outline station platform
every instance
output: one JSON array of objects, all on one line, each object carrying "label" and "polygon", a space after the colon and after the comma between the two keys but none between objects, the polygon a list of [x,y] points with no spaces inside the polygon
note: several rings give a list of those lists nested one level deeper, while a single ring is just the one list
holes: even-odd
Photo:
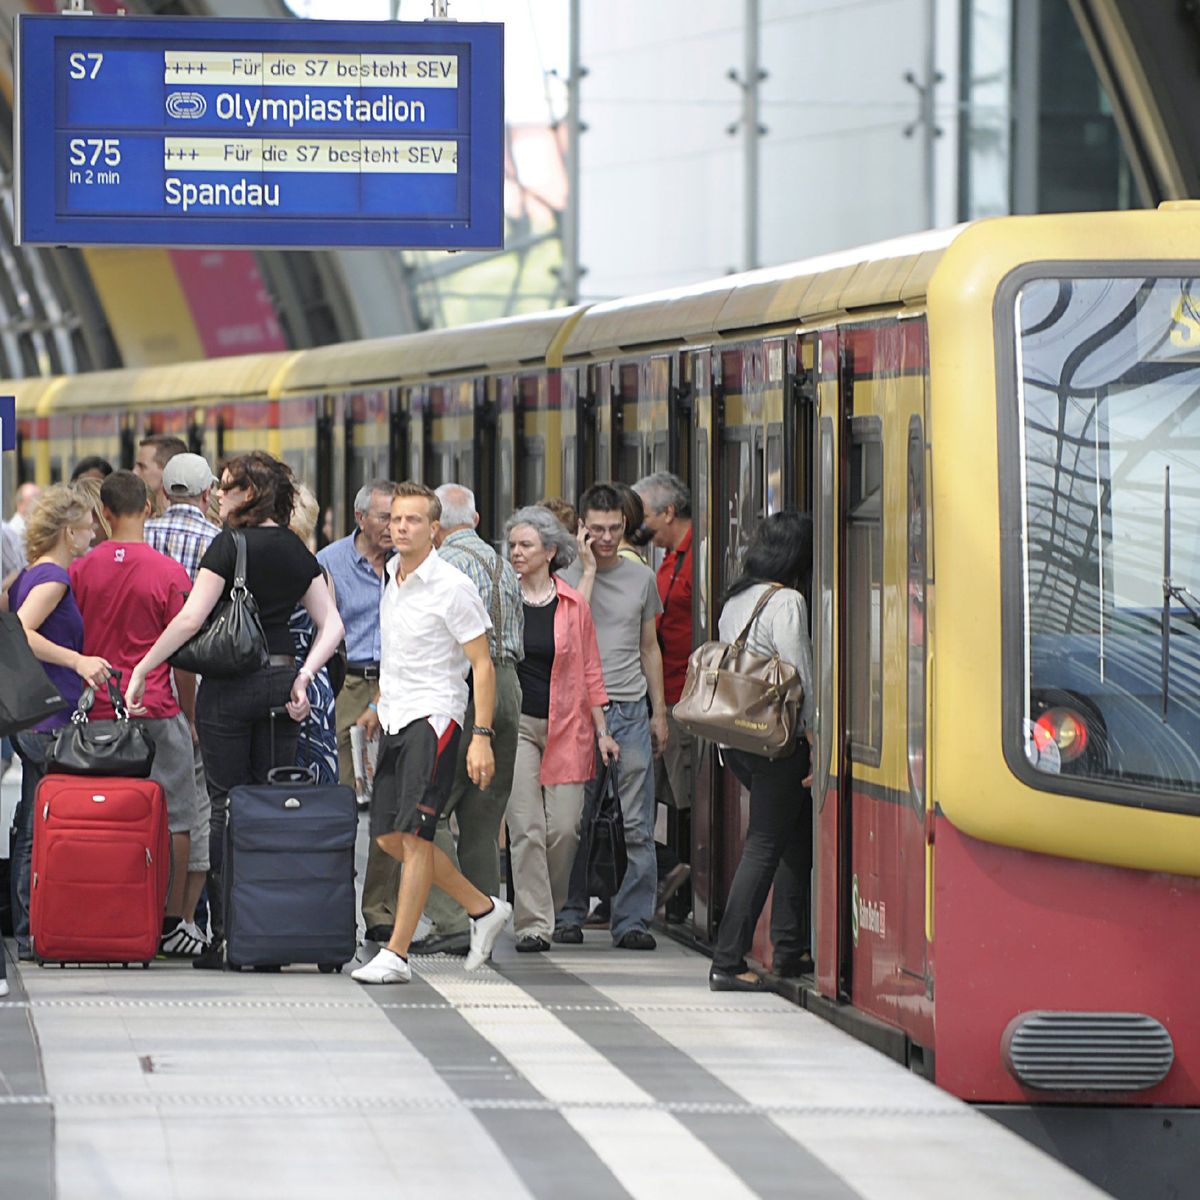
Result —
[{"label": "station platform", "polygon": [[606,931],[588,931],[586,943],[540,955],[516,955],[511,934],[503,935],[490,965],[468,974],[460,957],[415,957],[412,984],[372,988],[302,967],[275,974],[197,972],[186,963],[157,962],[148,969],[40,967],[8,961],[11,994],[0,1006],[0,1197],[24,1200],[275,1200],[348,1195],[614,1200],[618,1197],[733,1200],[752,1197],[957,1199],[1052,1195],[1061,1200],[1105,1195],[1020,1138],[815,1016],[774,995],[710,993],[704,957],[662,937],[656,953],[616,951]]}]

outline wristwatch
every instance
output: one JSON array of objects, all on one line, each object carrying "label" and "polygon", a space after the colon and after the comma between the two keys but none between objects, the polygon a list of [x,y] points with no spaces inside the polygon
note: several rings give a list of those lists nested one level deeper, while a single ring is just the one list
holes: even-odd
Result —
[{"label": "wristwatch", "polygon": [[476,725],[471,729],[474,736],[483,736],[493,740],[495,736],[495,729],[486,726]]},{"label": "wristwatch", "polygon": [[597,739],[602,738],[611,737],[610,732],[606,725],[605,727],[597,731]]}]

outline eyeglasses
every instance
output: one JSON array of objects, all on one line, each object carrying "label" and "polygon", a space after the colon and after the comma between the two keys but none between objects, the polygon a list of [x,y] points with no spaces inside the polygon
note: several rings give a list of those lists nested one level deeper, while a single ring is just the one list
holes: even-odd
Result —
[{"label": "eyeglasses", "polygon": [[586,530],[594,537],[598,538],[606,536],[619,536],[624,529],[624,521],[611,525],[596,525],[592,524],[585,526]]},{"label": "eyeglasses", "polygon": [[223,479],[217,485],[216,490],[222,492],[226,493],[239,490],[244,490],[245,485],[240,483],[236,483]]}]

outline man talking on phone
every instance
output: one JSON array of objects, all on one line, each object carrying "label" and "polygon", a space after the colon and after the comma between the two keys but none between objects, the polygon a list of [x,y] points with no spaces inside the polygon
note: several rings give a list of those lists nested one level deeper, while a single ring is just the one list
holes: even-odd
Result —
[{"label": "man talking on phone", "polygon": [[[620,496],[610,483],[597,483],[580,497],[579,559],[562,573],[565,580],[581,592],[591,607],[610,704],[607,710],[608,729],[620,748],[617,776],[625,834],[628,866],[621,888],[611,900],[612,943],[621,949],[654,950],[657,944],[649,929],[656,905],[657,872],[654,839],[654,756],[663,754],[668,737],[661,656],[655,621],[662,608],[653,571],[618,554],[625,526]],[[587,875],[590,825],[599,795],[599,777],[587,785],[580,844],[572,874],[568,900],[557,917],[554,942],[582,943],[583,924],[588,912]]]}]

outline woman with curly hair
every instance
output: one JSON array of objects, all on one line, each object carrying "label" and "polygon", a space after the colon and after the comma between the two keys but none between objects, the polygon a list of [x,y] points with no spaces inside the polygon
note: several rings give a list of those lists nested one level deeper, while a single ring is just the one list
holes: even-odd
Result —
[{"label": "woman with curly hair", "polygon": [[[254,451],[226,462],[219,483],[221,518],[226,527],[205,551],[188,601],[132,673],[126,697],[131,711],[137,712],[147,675],[199,631],[217,604],[229,598],[236,567],[235,529],[246,538],[246,585],[257,605],[270,654],[268,665],[248,675],[231,678],[204,677],[197,696],[196,723],[212,807],[209,894],[214,937],[211,948],[193,961],[196,967],[219,969],[223,964],[223,920],[219,909],[222,837],[227,818],[227,796],[239,784],[264,783],[273,764],[295,761],[299,727],[309,714],[308,687],[331,656],[343,636],[343,626],[315,556],[289,529],[297,489],[288,465],[261,451]],[[309,612],[317,632],[298,671],[289,621],[298,602]],[[271,711],[285,704],[293,723],[272,731]]]}]

